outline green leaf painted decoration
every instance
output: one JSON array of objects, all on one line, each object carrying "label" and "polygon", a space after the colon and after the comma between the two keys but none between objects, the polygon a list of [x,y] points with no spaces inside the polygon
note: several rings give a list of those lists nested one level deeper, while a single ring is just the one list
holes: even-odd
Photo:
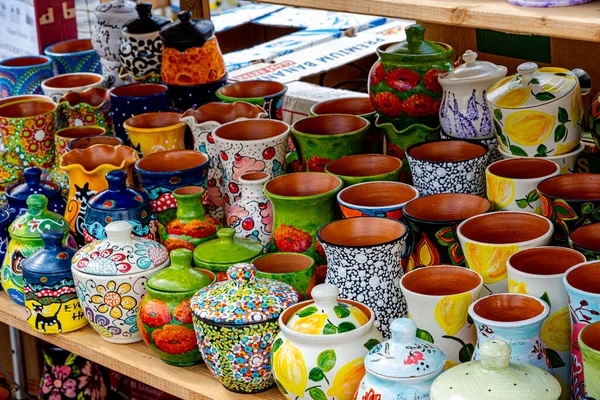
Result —
[{"label": "green leaf painted decoration", "polygon": [[541,144],[537,147],[536,151],[538,155],[542,156],[546,156],[547,151],[547,147],[543,144]]},{"label": "green leaf painted decoration", "polygon": [[329,349],[331,350],[326,350],[320,353],[317,358],[317,365],[324,373],[328,372],[335,367],[336,361],[336,355],[334,349]]},{"label": "green leaf painted decoration", "polygon": [[338,318],[345,318],[349,316],[350,314],[350,313],[349,309],[340,307],[341,306],[336,305],[335,307],[334,305],[334,312]]},{"label": "green leaf painted decoration", "polygon": [[527,153],[521,148],[515,145],[510,145],[509,147],[510,151],[513,155],[527,157]]},{"label": "green leaf painted decoration", "polygon": [[319,309],[315,306],[311,306],[304,309],[297,313],[298,316],[302,318],[309,316],[317,312],[318,310]]},{"label": "green leaf painted decoration", "polygon": [[365,342],[363,346],[369,351],[378,344],[380,343],[380,341],[376,339],[370,339],[366,342]]},{"label": "green leaf painted decoration", "polygon": [[539,298],[544,301],[549,305],[547,306],[551,307],[551,302],[549,296],[547,292],[543,292],[545,293]]},{"label": "green leaf painted decoration", "polygon": [[325,335],[329,335],[336,334],[337,332],[337,327],[334,325],[330,323],[328,323],[324,326],[323,330],[323,334]]},{"label": "green leaf painted decoration", "polygon": [[535,98],[539,101],[547,101],[551,100],[555,98],[555,97],[556,96],[549,92],[540,92],[536,94],[534,94]]},{"label": "green leaf painted decoration", "polygon": [[434,339],[432,335],[428,332],[425,330],[420,329],[418,328],[417,330],[416,337],[429,342],[434,343]]},{"label": "green leaf painted decoration", "polygon": [[574,220],[578,219],[578,216],[568,203],[564,200],[560,199],[556,199],[553,203],[557,218],[564,220]]},{"label": "green leaf painted decoration", "polygon": [[275,378],[275,382],[278,388],[284,395],[288,393],[284,386],[276,379]]},{"label": "green leaf painted decoration", "polygon": [[471,361],[474,351],[474,345],[470,343],[468,343],[463,346],[459,352],[459,361],[462,363]]},{"label": "green leaf painted decoration", "polygon": [[496,109],[495,108],[494,113],[495,118],[501,121],[503,117],[502,112],[500,109]]},{"label": "green leaf painted decoration", "polygon": [[501,141],[505,147],[509,147],[509,144],[507,139],[506,136],[502,135],[499,135]]},{"label": "green leaf painted decoration", "polygon": [[309,379],[312,381],[316,382],[320,382],[325,376],[323,372],[320,368],[316,367],[315,367],[311,369],[309,373]]},{"label": "green leaf painted decoration", "polygon": [[64,363],[65,366],[69,366],[73,364],[75,361],[77,357],[77,355],[73,353],[70,353],[68,357],[66,359]]},{"label": "green leaf painted decoration", "polygon": [[539,199],[539,195],[536,189],[534,189],[528,193],[527,198],[527,199],[530,203],[538,200]]},{"label": "green leaf painted decoration", "polygon": [[529,205],[529,203],[527,199],[517,199],[516,202],[517,206],[521,209],[524,209],[528,207]]},{"label": "green leaf painted decoration", "polygon": [[317,387],[314,387],[309,389],[309,394],[313,400],[328,400],[327,396],[325,394],[321,389]]},{"label": "green leaf painted decoration", "polygon": [[553,75],[560,76],[567,76],[568,74],[562,72],[558,72]]},{"label": "green leaf painted decoration", "polygon": [[567,110],[561,107],[558,107],[558,119],[561,124],[564,124],[569,121],[568,113]]},{"label": "green leaf painted decoration", "polygon": [[555,142],[559,142],[563,140],[566,136],[567,132],[566,126],[563,124],[559,124],[555,129],[554,134],[554,138]]},{"label": "green leaf painted decoration", "polygon": [[585,202],[581,207],[581,213],[584,214],[589,214],[593,212],[594,211],[594,207],[592,203],[588,202]]},{"label": "green leaf painted decoration", "polygon": [[467,317],[467,321],[469,325],[475,324],[474,323],[474,322],[471,316],[468,313]]},{"label": "green leaf painted decoration", "polygon": [[85,400],[85,396],[84,391],[80,391],[77,396],[77,400]]},{"label": "green leaf painted decoration", "polygon": [[528,85],[537,84],[539,84],[539,80],[536,78],[532,78],[534,79],[531,79]]},{"label": "green leaf painted decoration", "polygon": [[553,368],[559,368],[567,366],[560,356],[556,351],[549,348],[546,348],[546,353],[552,367]]},{"label": "green leaf painted decoration", "polygon": [[451,226],[450,226],[439,229],[434,235],[438,242],[440,244],[444,246],[449,246],[455,242],[456,240],[454,233]]},{"label": "green leaf painted decoration", "polygon": [[356,329],[356,326],[351,322],[343,322],[338,325],[338,332],[341,333],[348,332]]},{"label": "green leaf painted decoration", "polygon": [[283,340],[280,338],[278,338],[273,344],[271,349],[271,353],[273,354],[280,348],[283,343]]}]

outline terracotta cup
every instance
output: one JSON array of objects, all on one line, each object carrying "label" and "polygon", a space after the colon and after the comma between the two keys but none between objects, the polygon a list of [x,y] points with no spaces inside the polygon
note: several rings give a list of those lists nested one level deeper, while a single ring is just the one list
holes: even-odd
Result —
[{"label": "terracotta cup", "polygon": [[468,322],[468,309],[472,302],[478,299],[483,283],[481,276],[475,272],[462,267],[452,266],[432,266],[424,268],[418,268],[404,275],[400,282],[400,287],[406,299],[409,314],[419,329],[420,338],[434,342],[444,353],[448,359],[447,367],[471,360],[476,340],[476,333],[474,325]]},{"label": "terracotta cup", "polygon": [[588,399],[595,399],[600,398],[600,322],[596,322],[583,328],[579,336],[578,342],[581,349],[583,365],[586,377],[585,391]]},{"label": "terracotta cup", "polygon": [[325,172],[338,176],[344,182],[345,186],[350,186],[358,183],[374,181],[393,181],[398,182],[402,167],[402,161],[395,157],[378,154],[360,154],[358,155],[345,156],[335,160],[330,161],[325,167]]},{"label": "terracotta cup", "polygon": [[51,78],[54,74],[52,65],[52,61],[49,57],[43,56],[31,55],[21,57],[11,58],[0,61],[0,98],[4,98],[12,96],[35,94],[41,94],[42,90],[41,85],[44,80]]},{"label": "terracotta cup", "polygon": [[506,293],[508,289],[507,261],[510,256],[520,250],[549,244],[554,228],[549,220],[541,216],[527,212],[507,211],[477,215],[462,222],[457,229],[457,233],[466,261],[467,267],[476,271],[483,277],[486,289],[492,293]]},{"label": "terracotta cup", "polygon": [[526,211],[541,214],[541,202],[536,188],[539,183],[547,178],[559,175],[560,171],[559,167],[556,163],[540,158],[517,158],[497,161],[488,166],[486,170],[486,186],[487,196],[494,206],[495,211],[505,210],[510,211]]},{"label": "terracotta cup", "polygon": [[43,52],[52,58],[56,75],[71,73],[87,72],[100,74],[102,71],[99,54],[94,50],[91,39],[74,39],[57,43],[47,47]]},{"label": "terracotta cup", "polygon": [[398,220],[402,219],[404,206],[410,201],[418,197],[418,192],[413,186],[398,182],[366,182],[350,186],[339,192],[337,196],[338,203],[341,209],[343,218],[363,216],[372,216],[389,218]]},{"label": "terracotta cup", "polygon": [[585,225],[578,228],[569,235],[569,243],[570,247],[582,253],[588,261],[600,260],[600,223],[592,223],[594,224]]},{"label": "terracotta cup", "polygon": [[39,94],[41,95],[26,95],[12,96],[0,99],[0,107],[4,106],[8,104],[13,103],[24,101],[42,101],[53,102],[51,98],[47,96],[43,95]]},{"label": "terracotta cup", "polygon": [[[559,165],[561,175],[575,173],[577,161],[580,155],[584,150],[586,146],[583,140],[578,147],[574,150],[568,153],[563,154],[554,156],[548,156],[543,158],[546,160],[552,161]],[[497,150],[503,159],[524,158],[521,156],[516,156],[510,153],[506,152],[499,147],[498,146]]]},{"label": "terracotta cup", "polygon": [[282,113],[283,97],[287,91],[287,86],[281,83],[273,81],[243,81],[229,84],[221,87],[216,91],[217,98],[221,101],[227,103],[242,101],[257,105],[265,109],[268,114],[270,119],[282,120]]},{"label": "terracotta cup", "polygon": [[570,174],[553,177],[545,180],[538,184],[537,188],[542,207],[542,215],[551,220],[555,228],[553,239],[556,244],[563,245],[567,243],[569,234],[579,227],[600,221],[600,174]]},{"label": "terracotta cup", "polygon": [[314,259],[307,255],[295,253],[272,253],[259,256],[251,262],[257,270],[257,277],[272,279],[286,283],[292,286],[296,291],[301,302],[312,298],[310,294],[316,282],[316,271]]},{"label": "terracotta cup", "polygon": [[86,126],[91,125],[103,127],[109,134],[113,134],[112,116],[110,112],[111,108],[110,93],[109,89],[94,87],[85,90],[81,92],[71,91],[62,96],[58,101],[60,113],[60,122],[61,126]]},{"label": "terracotta cup", "polygon": [[103,87],[104,79],[101,75],[94,73],[79,73],[69,73],[60,75],[47,79],[42,82],[42,87],[44,94],[52,98],[56,102],[67,93],[72,91],[76,91],[80,92],[93,87]]},{"label": "terracotta cup", "polygon": [[181,114],[173,112],[155,112],[137,115],[126,120],[123,125],[129,137],[132,147],[140,152],[144,156],[163,151],[185,149],[184,136],[186,128],[186,124],[180,121]]},{"label": "terracotta cup", "polygon": [[84,138],[75,139],[67,143],[67,150],[81,149],[90,147],[94,145],[100,144],[104,145],[115,146],[122,145],[123,141],[117,137],[109,136],[103,135],[105,136],[82,137]]},{"label": "terracotta cup", "polygon": [[406,152],[406,157],[409,163],[414,185],[421,195],[426,195],[444,193],[464,193],[485,196],[485,169],[487,165],[488,149],[484,144],[460,140],[436,140],[433,141],[415,144],[409,147]]}]

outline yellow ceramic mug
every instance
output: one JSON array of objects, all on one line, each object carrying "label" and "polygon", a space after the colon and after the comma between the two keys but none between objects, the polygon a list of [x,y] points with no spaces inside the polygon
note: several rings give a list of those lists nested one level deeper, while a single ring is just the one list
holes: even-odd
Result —
[{"label": "yellow ceramic mug", "polygon": [[139,151],[144,156],[163,151],[184,149],[184,136],[186,127],[186,123],[180,121],[182,114],[171,112],[153,112],[151,113],[141,114],[130,118],[125,121],[124,127],[129,136],[132,147]]}]

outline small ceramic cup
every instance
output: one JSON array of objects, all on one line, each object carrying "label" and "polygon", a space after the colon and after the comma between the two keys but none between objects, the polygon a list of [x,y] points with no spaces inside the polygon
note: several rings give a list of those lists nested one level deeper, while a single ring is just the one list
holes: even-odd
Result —
[{"label": "small ceramic cup", "polygon": [[162,151],[175,150],[181,150],[185,149],[184,136],[187,124],[181,121],[181,114],[173,112],[153,112],[144,114],[137,115],[126,120],[123,125],[129,137],[132,147],[145,156]]},{"label": "small ceramic cup", "polygon": [[52,99],[49,96],[41,95],[26,95],[12,96],[5,98],[0,99],[0,107],[4,106],[8,104],[13,103],[25,101],[44,101],[48,102],[53,103]]},{"label": "small ceramic cup", "polygon": [[42,82],[42,87],[44,94],[52,98],[52,100],[56,102],[67,93],[73,91],[80,92],[93,87],[103,87],[104,79],[101,75],[93,73],[71,73],[56,76],[52,78],[47,79]]},{"label": "small ceramic cup", "polygon": [[305,254],[286,252],[261,255],[251,262],[257,270],[257,278],[265,278],[272,279],[286,283],[292,286],[297,293],[300,301],[308,300],[312,298],[310,294],[316,283],[316,279],[315,275],[316,271],[315,263],[313,258]]},{"label": "small ceramic cup", "polygon": [[582,358],[585,375],[585,389],[588,399],[595,399],[600,398],[600,322],[595,322],[583,328],[579,335],[578,342],[581,349]]},{"label": "small ceramic cup", "polygon": [[410,185],[398,182],[366,182],[357,184],[346,188],[339,192],[337,196],[338,203],[341,209],[343,218],[366,216],[371,216],[389,218],[397,220],[401,220],[403,216],[403,207],[410,201],[418,197],[418,191]]},{"label": "small ceramic cup", "polygon": [[510,256],[520,250],[549,244],[554,230],[552,223],[544,217],[532,213],[511,211],[495,212],[474,216],[462,222],[458,227],[456,232],[466,260],[467,267],[476,271],[483,277],[486,289],[493,293],[506,293],[508,289],[507,261]]},{"label": "small ceramic cup", "polygon": [[568,242],[571,248],[583,254],[588,261],[600,260],[600,223],[596,223],[585,225],[578,228],[569,235]]},{"label": "small ceramic cup", "polygon": [[[575,173],[576,169],[576,164],[579,157],[585,148],[585,143],[581,142],[579,146],[574,150],[568,153],[554,156],[548,156],[543,158],[546,160],[552,161],[559,165],[561,175]],[[498,146],[498,150],[503,159],[523,158],[527,157],[516,156],[510,153],[506,152],[499,147]]]},{"label": "small ceramic cup", "polygon": [[52,65],[52,61],[49,57],[32,55],[21,57],[11,58],[0,61],[0,98],[5,98],[11,96],[35,94],[41,94],[42,90],[41,83],[47,79],[51,78],[54,74]]},{"label": "small ceramic cup", "polygon": [[75,139],[67,143],[67,151],[78,149],[82,149],[90,147],[94,145],[99,145],[118,146],[123,144],[123,142],[120,138],[106,135],[100,136],[84,137],[77,139]]},{"label": "small ceramic cup", "polygon": [[464,193],[485,196],[485,169],[487,165],[488,149],[484,144],[458,140],[436,140],[417,144],[409,147],[406,152],[406,157],[409,163],[414,185],[421,195],[426,195],[444,193]]},{"label": "small ceramic cup", "polygon": [[487,196],[494,206],[495,211],[526,211],[541,214],[541,203],[536,189],[538,184],[546,178],[559,175],[560,171],[559,167],[556,163],[540,158],[517,158],[501,160],[493,163],[486,170],[486,186]]},{"label": "small ceramic cup", "polygon": [[282,119],[282,109],[283,97],[287,91],[287,86],[281,83],[273,81],[244,81],[222,86],[216,92],[216,96],[221,102],[230,103],[238,101],[243,101],[263,107],[269,115],[269,119]]},{"label": "small ceramic cup", "polygon": [[345,156],[329,162],[325,167],[325,172],[338,176],[344,182],[345,186],[350,186],[358,183],[374,181],[393,181],[398,182],[402,167],[402,161],[395,157],[378,154],[359,154],[357,155]]},{"label": "small ceramic cup", "polygon": [[76,73],[87,72],[99,74],[102,72],[99,55],[93,48],[91,39],[74,39],[57,43],[47,47],[44,51],[45,54],[53,59],[54,69],[56,75],[71,73]]},{"label": "small ceramic cup", "polygon": [[58,100],[60,115],[59,125],[64,126],[85,126],[90,125],[99,126],[105,129],[108,133],[112,134],[113,129],[111,112],[110,89],[95,87],[80,92],[72,91],[67,93]]}]

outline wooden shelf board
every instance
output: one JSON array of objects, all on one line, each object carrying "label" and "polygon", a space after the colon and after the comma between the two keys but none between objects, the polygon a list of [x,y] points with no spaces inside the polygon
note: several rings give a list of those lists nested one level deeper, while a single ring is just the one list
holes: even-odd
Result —
[{"label": "wooden shelf board", "polygon": [[539,8],[522,7],[511,5],[505,0],[331,0],[327,1],[317,0],[260,0],[261,2],[345,12],[409,19],[426,22],[475,28],[485,28],[503,31],[589,41],[600,41],[600,1],[571,7]]},{"label": "wooden shelf board", "polygon": [[4,291],[0,291],[0,321],[28,334],[39,338],[135,379],[168,393],[186,400],[280,400],[285,399],[276,387],[264,392],[252,395],[234,393],[227,390],[212,375],[204,364],[191,367],[178,367],[165,364],[142,342],[126,345],[112,344],[102,339],[89,325],[77,331],[63,334],[46,335],[30,328],[25,319],[25,309],[10,300]]}]

